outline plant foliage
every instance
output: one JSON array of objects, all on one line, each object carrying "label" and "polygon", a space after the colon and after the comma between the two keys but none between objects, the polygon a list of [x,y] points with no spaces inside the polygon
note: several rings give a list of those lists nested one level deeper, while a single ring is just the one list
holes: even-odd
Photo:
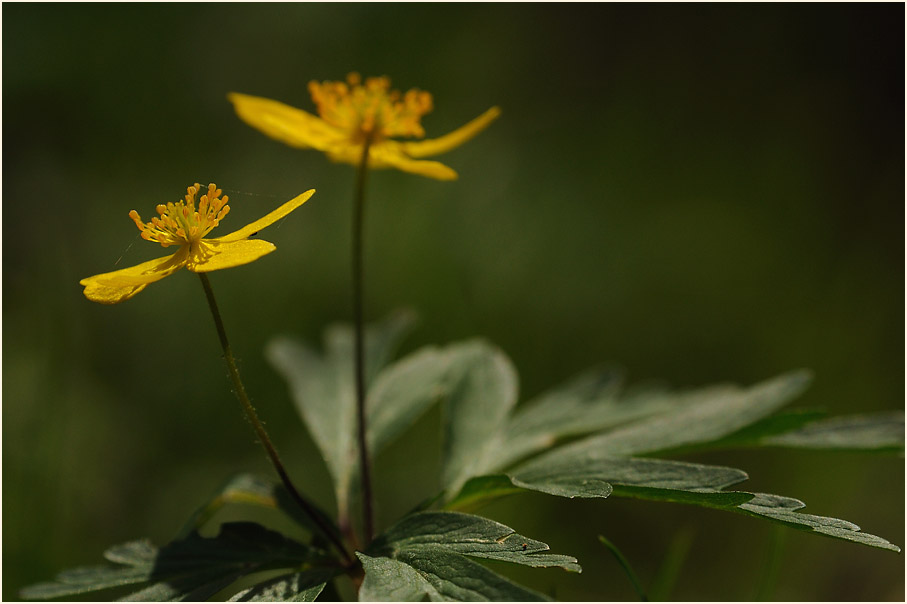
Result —
[{"label": "plant foliage", "polygon": [[224,523],[215,538],[205,538],[195,532],[162,548],[157,548],[146,540],[135,541],[110,548],[103,556],[112,564],[72,569],[60,573],[53,582],[35,585],[22,590],[23,598],[42,600],[119,587],[140,588],[122,599],[133,601],[203,601],[245,576],[267,570],[286,569],[288,574],[263,586],[236,594],[241,599],[257,599],[260,594],[281,595],[312,600],[338,571],[328,568],[300,571],[301,566],[324,562],[324,553],[256,524],[244,523]]},{"label": "plant foliage", "polygon": [[[434,404],[442,405],[442,492],[392,526],[356,554],[364,572],[359,597],[363,600],[543,600],[546,596],[515,583],[484,565],[483,560],[581,572],[576,558],[549,552],[548,546],[495,521],[471,513],[493,499],[530,490],[567,498],[631,497],[702,506],[742,514],[831,537],[896,552],[900,548],[846,521],[802,512],[805,503],[789,497],[734,489],[749,476],[741,469],[669,459],[674,455],[700,450],[771,447],[895,453],[904,451],[904,415],[900,411],[829,419],[816,410],[781,410],[808,387],[810,374],[798,370],[746,387],[726,384],[682,391],[653,388],[624,389],[620,372],[611,368],[590,370],[536,398],[518,405],[518,377],[512,363],[502,351],[482,339],[422,348],[391,362],[395,350],[414,323],[411,313],[398,313],[366,331],[368,444],[373,455],[408,428]],[[308,546],[252,523],[223,524],[217,537],[203,538],[198,532],[224,504],[241,503],[277,508],[311,530],[311,522],[278,483],[262,478],[243,474],[232,479],[190,518],[179,539],[159,549],[142,540],[111,548],[104,554],[111,565],[65,571],[52,582],[29,587],[21,594],[28,599],[48,599],[112,588],[139,588],[126,598],[149,600],[195,600],[226,594],[235,600],[312,601],[335,576],[350,572],[316,539]],[[293,399],[332,476],[339,514],[348,506],[359,471],[356,453],[352,329],[335,325],[325,332],[323,353],[286,336],[270,342],[266,356],[287,380]],[[327,513],[318,511],[334,531],[339,531]],[[273,572],[256,582],[256,573]]]}]

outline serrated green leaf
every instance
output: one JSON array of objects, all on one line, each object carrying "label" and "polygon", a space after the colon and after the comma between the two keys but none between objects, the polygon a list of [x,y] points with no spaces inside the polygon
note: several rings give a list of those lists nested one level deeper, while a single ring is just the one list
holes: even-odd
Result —
[{"label": "serrated green leaf", "polygon": [[327,582],[339,574],[339,571],[332,571],[317,569],[277,577],[239,592],[230,598],[231,602],[248,601],[313,602],[320,595]]},{"label": "serrated green leaf", "polygon": [[544,595],[519,585],[475,562],[459,555],[425,547],[404,550],[398,556],[398,560],[416,569],[445,599],[459,601],[544,601],[549,599]]},{"label": "serrated green leaf", "polygon": [[[459,491],[451,489],[447,509],[473,509],[489,499],[514,493],[517,489],[533,490],[564,497],[605,497],[613,495],[698,505],[741,512],[838,538],[894,551],[898,549],[882,538],[860,532],[856,525],[840,520],[795,512],[803,503],[775,496],[723,489],[748,478],[742,470],[631,456],[733,446],[789,446],[886,451],[903,449],[903,413],[891,413],[816,421],[817,412],[797,410],[770,415],[801,392],[809,382],[809,373],[801,371],[786,374],[745,389],[727,385],[713,386],[677,395],[654,390],[642,395],[653,407],[652,414],[612,430],[555,448],[503,474],[473,477]],[[541,421],[558,400],[575,411],[576,401],[571,402],[571,392],[581,400],[583,392],[594,392],[594,379],[578,381],[539,405],[538,422],[531,415],[536,405],[530,406],[519,430],[511,427],[492,438],[500,450],[507,450],[505,435],[542,434]],[[765,504],[778,501],[797,502],[793,508]],[[514,438],[518,445],[508,451],[519,451],[530,441]],[[517,452],[501,454],[506,463],[517,456]]]},{"label": "serrated green leaf", "polygon": [[150,570],[143,568],[113,568],[101,566],[92,566],[69,569],[58,574],[54,581],[35,584],[24,588],[20,592],[20,596],[26,600],[44,600],[102,590],[110,588],[143,583],[150,579]]},{"label": "serrated green leaf", "polygon": [[379,554],[395,558],[399,552],[417,547],[427,547],[464,555],[510,562],[535,567],[558,567],[577,572],[581,570],[575,558],[568,556],[548,554],[549,545],[520,535],[505,525],[480,516],[454,512],[436,512],[418,512],[405,517],[375,540],[368,550],[370,554]]},{"label": "serrated green leaf", "polygon": [[744,504],[737,506],[737,510],[746,514],[769,519],[802,530],[811,531],[834,538],[841,539],[895,552],[900,552],[900,548],[880,537],[862,532],[859,526],[853,523],[839,519],[803,513],[798,511],[806,505],[797,499],[762,493],[755,493],[753,499]]},{"label": "serrated green leaf", "polygon": [[518,386],[516,372],[508,358],[498,349],[483,341],[476,340],[450,346],[447,351],[451,358],[448,379],[448,391],[444,406],[444,434],[442,482],[452,492],[457,491],[470,477],[483,474],[494,456],[496,443],[494,438],[503,428],[511,410],[516,403]]},{"label": "serrated green leaf", "polygon": [[888,412],[830,418],[812,422],[784,433],[764,436],[759,441],[760,445],[767,446],[832,450],[851,450],[885,452],[904,451],[904,411]]},{"label": "serrated green leaf", "polygon": [[444,597],[414,568],[405,563],[385,557],[373,557],[357,552],[365,571],[365,576],[359,592],[359,600],[363,602],[372,602],[376,601],[389,602],[412,602],[423,601],[427,598],[431,601],[446,601]]},{"label": "serrated green leaf", "polygon": [[720,500],[728,501],[728,494],[720,492],[723,488],[743,481],[748,478],[744,471],[732,468],[657,459],[613,457],[607,455],[585,451],[579,454],[556,450],[516,468],[509,474],[515,485],[556,495],[568,497],[607,497],[611,492],[611,485],[620,486],[622,494],[629,494],[636,490],[639,494],[648,498],[669,499],[680,497],[690,499],[690,492],[698,495],[693,499],[714,500],[714,505],[721,505]]},{"label": "serrated green leaf", "polygon": [[[400,552],[398,559],[376,558],[366,568],[366,577],[363,587],[368,583],[368,589],[364,595],[360,594],[360,600],[395,601],[399,598],[418,600],[427,597],[433,601],[544,601],[548,599],[544,595],[516,584],[466,557],[441,550],[423,547]],[[366,557],[358,553],[364,564]]]},{"label": "serrated green leaf", "polygon": [[494,498],[511,494],[521,489],[535,491],[568,498],[605,498],[614,493],[621,496],[716,507],[723,507],[742,503],[752,498],[752,494],[722,489],[746,480],[748,475],[740,469],[659,459],[614,457],[586,452],[575,454],[557,449],[521,465],[506,474],[478,477],[468,481],[457,495],[447,505],[448,509],[473,509]]},{"label": "serrated green leaf", "polygon": [[151,583],[126,599],[157,600],[203,599],[217,592],[241,576],[267,569],[297,566],[301,563],[320,559],[320,552],[253,523],[229,523],[221,526],[221,532],[214,538],[203,538],[196,533],[158,549],[146,541],[135,541],[109,549],[105,555],[115,566],[84,567],[61,572],[54,581],[31,586],[21,590],[22,598],[41,600],[97,591],[114,587]]},{"label": "serrated green leaf", "polygon": [[[719,490],[726,479],[733,479],[738,470],[705,465],[689,474],[690,468],[681,467],[698,465],[650,459],[616,458],[617,463],[642,462],[644,469],[627,465],[625,470],[635,484],[621,485],[625,478],[613,477],[613,496],[628,497],[687,504],[733,511],[766,519],[799,529],[811,531],[831,537],[897,552],[901,549],[879,536],[861,532],[859,526],[844,520],[802,513],[798,511],[806,505],[798,500],[771,494]],[[482,477],[471,481],[464,488],[465,493],[456,497],[447,505],[451,508],[473,506],[499,495],[513,493],[508,486],[566,497],[584,495],[572,493],[570,481],[565,478],[560,482],[563,492],[548,486],[541,472],[539,477],[527,476],[527,482],[503,475]],[[691,485],[698,480],[704,485],[711,482],[713,486],[687,490],[673,488],[689,481]],[[576,493],[582,493],[581,477],[577,475]],[[648,474],[649,486],[643,486],[642,477]],[[731,471],[724,475],[723,470]]]},{"label": "serrated green leaf", "polygon": [[[333,480],[339,512],[344,516],[349,502],[350,489],[358,468],[355,391],[353,362],[354,350],[352,327],[346,325],[332,325],[324,331],[324,355],[319,354],[306,345],[287,337],[279,337],[270,341],[266,347],[266,357],[288,382],[292,398],[312,437],[322,454]],[[366,383],[370,383],[383,365],[387,363],[400,341],[414,323],[414,315],[408,312],[400,312],[383,321],[366,327],[365,338]]]},{"label": "serrated green leaf", "polygon": [[559,567],[577,572],[581,570],[574,557],[546,553],[550,550],[546,544],[517,534],[507,526],[482,517],[454,512],[420,512],[405,517],[376,539],[365,554],[358,554],[367,572],[360,598],[364,600],[416,600],[420,599],[469,601],[486,600],[533,600],[546,599],[542,595],[522,587],[470,560],[466,556],[510,562],[535,567]]},{"label": "serrated green leaf", "polygon": [[613,490],[612,485],[599,479],[582,477],[567,477],[562,480],[558,477],[540,477],[536,480],[522,481],[505,474],[475,477],[469,480],[454,498],[446,503],[444,507],[448,510],[465,512],[477,509],[494,499],[524,491],[534,491],[567,498],[604,498],[609,496]]},{"label": "serrated green leaf", "polygon": [[808,372],[799,371],[786,374],[744,389],[726,386],[708,388],[680,395],[674,408],[670,411],[649,417],[617,429],[587,438],[561,448],[574,456],[587,452],[623,456],[650,454],[717,440],[735,432],[761,419],[787,403],[805,389],[810,379]]}]

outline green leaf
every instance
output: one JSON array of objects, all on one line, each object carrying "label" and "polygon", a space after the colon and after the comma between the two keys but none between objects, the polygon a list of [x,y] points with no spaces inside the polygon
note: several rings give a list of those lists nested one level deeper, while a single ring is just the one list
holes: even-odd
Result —
[{"label": "green leaf", "polygon": [[369,548],[369,554],[379,553],[388,557],[395,557],[399,552],[417,547],[428,547],[464,555],[499,560],[535,567],[549,567],[556,566],[575,572],[582,571],[573,557],[545,553],[551,548],[546,544],[520,535],[505,525],[483,517],[463,513],[434,511],[417,513],[405,517],[375,540]]},{"label": "green leaf", "polygon": [[42,600],[97,591],[120,586],[150,584],[126,598],[145,601],[206,599],[242,576],[264,570],[298,566],[304,562],[321,560],[322,553],[253,523],[228,523],[221,526],[221,532],[214,538],[204,538],[195,533],[159,549],[145,540],[131,542],[110,548],[104,555],[114,565],[77,568],[59,573],[55,581],[29,586],[21,591],[22,598]]},{"label": "green leaf", "polygon": [[[388,364],[403,340],[410,332],[417,322],[416,314],[412,310],[405,309],[396,311],[380,321],[365,326],[364,338],[365,356],[365,372],[366,384],[370,385],[382,369]],[[338,356],[349,358],[351,364],[354,353],[354,330],[351,324],[339,323],[330,326],[326,329],[324,338],[327,350],[338,353]],[[350,381],[354,380],[351,374]]]},{"label": "green leaf", "polygon": [[708,442],[697,443],[686,447],[680,447],[672,450],[672,454],[682,453],[692,451],[756,447],[763,446],[763,440],[768,437],[796,430],[809,423],[826,417],[827,413],[821,410],[809,409],[788,409],[764,418],[724,437]]},{"label": "green leaf", "polygon": [[646,409],[632,405],[623,405],[618,402],[618,395],[621,383],[621,374],[614,368],[588,371],[518,407],[506,427],[493,469],[502,469],[534,452],[550,447],[563,437],[591,433],[646,414]]},{"label": "green leaf", "polygon": [[544,595],[516,584],[479,564],[459,555],[429,548],[416,548],[399,553],[399,559],[394,560],[382,557],[372,558],[357,552],[366,570],[366,575],[360,595],[360,601],[420,601],[427,597],[432,601],[544,601],[548,599]]},{"label": "green leaf", "polygon": [[749,499],[735,493],[722,492],[723,488],[746,480],[749,476],[740,469],[657,459],[616,457],[590,452],[577,453],[556,450],[518,467],[509,473],[514,485],[566,497],[606,497],[612,493],[611,485],[623,495],[672,501],[699,502],[704,505],[724,505]]},{"label": "green leaf", "polygon": [[[672,394],[661,388],[634,387],[621,396],[621,375],[614,369],[600,369],[585,372],[566,383],[518,407],[509,422],[501,439],[495,462],[488,470],[504,469],[531,454],[550,448],[565,438],[592,433],[677,409],[693,397],[689,395]],[[725,386],[718,390],[711,388],[707,391],[711,394],[730,391]]]},{"label": "green leaf", "polygon": [[434,403],[446,393],[446,378],[451,356],[434,347],[425,347],[394,363],[379,374],[369,391],[366,403],[368,421],[367,436],[370,452],[376,453],[414,422]]},{"label": "green leaf", "polygon": [[229,601],[254,601],[313,602],[320,595],[327,582],[340,573],[336,570],[327,570],[317,569],[280,576],[236,593]]},{"label": "green leaf", "polygon": [[510,477],[502,474],[475,477],[468,480],[456,495],[445,505],[446,509],[462,511],[470,511],[479,508],[490,500],[524,491],[525,488],[514,485]]},{"label": "green leaf", "polygon": [[481,477],[468,482],[461,493],[448,503],[448,508],[474,507],[495,497],[512,493],[518,488],[537,491],[564,497],[603,496],[608,495],[585,494],[589,486],[582,483],[597,471],[597,476],[609,476],[608,482],[613,485],[613,495],[695,505],[737,512],[766,519],[792,527],[891,551],[901,550],[879,536],[861,532],[858,525],[842,520],[797,512],[806,505],[795,499],[770,494],[719,490],[747,476],[741,470],[644,458],[613,458],[614,468],[603,465],[597,470],[578,473],[570,479],[569,467],[543,466],[535,468],[526,464],[530,471],[512,476],[501,475]]},{"label": "green leaf", "polygon": [[288,338],[274,338],[267,346],[266,355],[271,364],[283,375],[290,385],[291,396],[315,443],[320,449],[334,484],[338,508],[344,509],[349,499],[350,484],[357,461],[355,445],[355,406],[351,359],[343,358],[338,351],[329,351],[325,359],[308,347]]},{"label": "green leaf", "polygon": [[241,571],[224,574],[218,571],[207,573],[192,574],[186,577],[174,577],[162,582],[154,583],[143,589],[119,599],[119,601],[134,601],[138,602],[159,601],[201,601],[206,600],[244,575]]},{"label": "green leaf", "polygon": [[479,564],[462,556],[430,548],[423,547],[402,551],[398,556],[398,560],[412,567],[422,574],[445,599],[457,601],[542,601],[549,600],[544,595],[517,584]]},{"label": "green leaf", "polygon": [[[733,386],[714,386],[672,396],[655,390],[639,395],[651,409],[646,416],[605,432],[553,449],[502,474],[475,477],[465,482],[460,490],[451,489],[447,509],[473,509],[490,499],[514,493],[519,489],[532,490],[564,497],[605,497],[613,495],[691,504],[740,512],[841,539],[895,551],[899,549],[880,537],[860,532],[856,525],[837,519],[800,513],[801,502],[780,496],[723,490],[748,478],[745,472],[738,469],[633,456],[727,446],[760,445],[870,450],[903,450],[903,414],[899,412],[815,421],[815,411],[793,411],[770,415],[801,392],[810,381],[807,371],[789,373],[744,389]],[[526,407],[522,420],[510,422],[506,430],[491,437],[508,460],[532,449],[521,435],[543,434],[543,418],[552,418],[557,400],[570,410],[597,408],[602,422],[613,402],[596,402],[596,381],[590,374]],[[570,422],[551,421],[550,441]],[[504,434],[517,444],[508,449]],[[590,408],[581,407],[582,401],[593,401]]]},{"label": "green leaf", "polygon": [[861,415],[856,415],[830,418],[812,422],[796,429],[779,434],[765,436],[759,440],[759,444],[765,446],[834,450],[854,450],[878,452],[904,452],[904,411],[895,411]]},{"label": "green leaf", "polygon": [[365,602],[379,601],[400,602],[408,601],[413,602],[423,601],[427,598],[431,601],[445,601],[444,597],[414,568],[403,562],[384,557],[373,557],[357,552],[365,571],[365,576],[359,592],[359,600]]},{"label": "green leaf", "polygon": [[444,404],[443,483],[452,492],[457,491],[470,477],[483,474],[492,465],[496,450],[495,436],[502,430],[517,399],[517,375],[509,359],[498,349],[483,341],[476,340],[450,346],[446,349],[451,357],[449,373],[447,398]]},{"label": "green leaf", "polygon": [[277,508],[277,503],[274,494],[274,482],[252,474],[241,474],[231,478],[219,487],[207,502],[193,513],[180,532],[180,536],[187,536],[200,528],[206,523],[225,505],[235,503],[240,503],[272,508]]},{"label": "green leaf", "polygon": [[[201,528],[207,522],[224,506],[230,504],[248,504],[280,510],[299,524],[316,534],[320,534],[321,528],[315,525],[311,518],[289,494],[283,484],[272,479],[252,474],[241,474],[231,478],[215,491],[210,500],[193,513],[180,532],[180,537],[185,537]],[[330,517],[313,503],[309,502],[315,512],[319,514],[325,526],[329,527],[339,536],[339,530]]]},{"label": "green leaf", "polygon": [[479,516],[450,512],[421,512],[405,517],[376,539],[365,554],[358,554],[367,573],[359,599],[389,601],[429,599],[433,601],[448,600],[468,601],[487,600],[502,600],[509,601],[546,599],[542,595],[517,585],[465,556],[510,562],[535,567],[558,567],[577,572],[581,570],[575,558],[547,553],[549,548],[546,544],[518,534],[507,526]]},{"label": "green leaf", "polygon": [[801,393],[811,380],[807,371],[797,371],[768,380],[745,389],[728,386],[713,387],[678,395],[673,409],[607,432],[584,439],[559,449],[573,455],[580,455],[587,452],[625,456],[655,453],[717,440],[735,432],[757,421],[773,412]]},{"label": "green leaf", "polygon": [[513,476],[509,476],[513,485],[523,489],[540,492],[552,495],[569,498],[607,498],[613,491],[613,486],[605,480],[592,476],[581,476],[573,475],[569,476],[543,475],[528,477],[524,480]]},{"label": "green leaf", "polygon": [[538,458],[520,466],[506,475],[477,477],[467,482],[461,490],[447,505],[448,509],[474,509],[494,498],[514,493],[521,489],[535,491],[568,498],[603,498],[615,494],[621,496],[699,505],[710,507],[724,507],[745,502],[752,498],[752,494],[721,489],[747,479],[746,472],[733,468],[657,459],[596,456],[558,458],[553,455]]},{"label": "green leaf", "polygon": [[799,512],[806,505],[797,499],[762,493],[755,493],[754,498],[745,504],[739,505],[736,509],[748,515],[766,518],[802,530],[811,531],[831,537],[850,541],[895,552],[900,552],[900,548],[880,537],[862,532],[859,526],[847,521],[829,517],[817,516]]},{"label": "green leaf", "polygon": [[[356,438],[356,411],[353,361],[354,349],[352,327],[345,325],[334,325],[326,329],[324,336],[324,356],[320,355],[307,346],[289,337],[275,338],[268,343],[265,352],[268,359],[289,384],[292,398],[312,437],[322,454],[334,482],[338,508],[343,516],[348,505],[351,484],[357,472],[358,462]],[[392,355],[398,344],[414,323],[413,313],[400,312],[377,324],[367,327],[365,338],[366,382],[370,382]]]},{"label": "green leaf", "polygon": [[616,485],[613,491],[614,496],[692,505],[704,507],[724,509],[750,500],[754,497],[752,493],[740,491],[705,491],[701,492],[669,489],[651,488],[640,486],[625,487]]}]

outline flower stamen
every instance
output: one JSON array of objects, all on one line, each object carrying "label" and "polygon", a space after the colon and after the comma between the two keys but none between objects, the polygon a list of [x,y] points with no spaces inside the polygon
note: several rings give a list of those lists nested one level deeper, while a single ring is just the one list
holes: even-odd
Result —
[{"label": "flower stamen", "polygon": [[403,95],[398,91],[390,89],[390,80],[386,77],[369,77],[363,83],[359,73],[349,73],[346,82],[309,82],[309,91],[321,117],[328,124],[349,132],[352,140],[357,143],[367,139],[374,143],[395,136],[424,138],[425,132],[420,122],[422,116],[431,111],[433,107],[431,93],[412,88]]},{"label": "flower stamen", "polygon": [[196,210],[196,198],[201,186],[197,183],[187,188],[185,201],[156,205],[158,215],[145,224],[136,210],[132,210],[129,215],[139,229],[144,239],[160,243],[164,247],[194,243],[206,236],[229,213],[228,196],[221,197],[222,191],[213,183],[209,184],[206,192],[198,201],[198,210]]}]

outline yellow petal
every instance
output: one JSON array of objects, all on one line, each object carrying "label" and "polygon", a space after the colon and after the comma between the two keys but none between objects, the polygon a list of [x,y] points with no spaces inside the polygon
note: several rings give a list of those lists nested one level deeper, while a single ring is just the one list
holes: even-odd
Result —
[{"label": "yellow petal", "polygon": [[[369,167],[374,169],[389,168],[395,168],[399,170],[440,180],[453,180],[458,177],[457,173],[449,167],[439,162],[434,161],[414,160],[406,156],[401,150],[399,142],[387,140],[373,145],[369,151]],[[334,161],[357,165],[361,160],[361,146],[334,150],[328,152],[329,157]]]},{"label": "yellow petal", "polygon": [[461,145],[475,136],[483,130],[495,119],[500,115],[501,111],[499,107],[492,107],[484,113],[458,129],[448,134],[435,139],[400,143],[403,152],[412,157],[417,158],[441,154]]},{"label": "yellow petal", "polygon": [[79,282],[86,286],[83,292],[88,300],[104,304],[116,304],[129,299],[144,289],[147,285],[125,286],[110,287],[91,282],[87,283]]},{"label": "yellow petal", "polygon": [[279,220],[283,218],[303,204],[316,192],[313,188],[285,203],[265,216],[253,222],[238,230],[218,238],[206,239],[203,241],[230,242],[245,239],[255,234]]},{"label": "yellow petal", "polygon": [[345,138],[344,134],[318,117],[307,112],[270,99],[237,93],[230,93],[227,98],[233,103],[236,113],[243,121],[267,135],[288,145],[300,148],[312,147],[321,151]]},{"label": "yellow petal", "polygon": [[207,239],[200,241],[194,250],[187,265],[188,270],[199,273],[214,271],[243,265],[254,261],[275,250],[276,246],[269,242],[257,239],[245,239],[227,242]]},{"label": "yellow petal", "polygon": [[82,279],[79,283],[85,287],[83,293],[89,300],[106,304],[115,304],[129,299],[144,289],[147,284],[160,280],[183,267],[186,263],[188,256],[188,246],[183,246],[173,255],[145,262],[135,266]]},{"label": "yellow petal", "polygon": [[424,176],[440,180],[454,180],[458,178],[457,172],[446,165],[436,161],[418,160],[410,159],[402,154],[382,153],[380,149],[375,151],[376,161],[384,161],[387,165],[406,172]]}]

